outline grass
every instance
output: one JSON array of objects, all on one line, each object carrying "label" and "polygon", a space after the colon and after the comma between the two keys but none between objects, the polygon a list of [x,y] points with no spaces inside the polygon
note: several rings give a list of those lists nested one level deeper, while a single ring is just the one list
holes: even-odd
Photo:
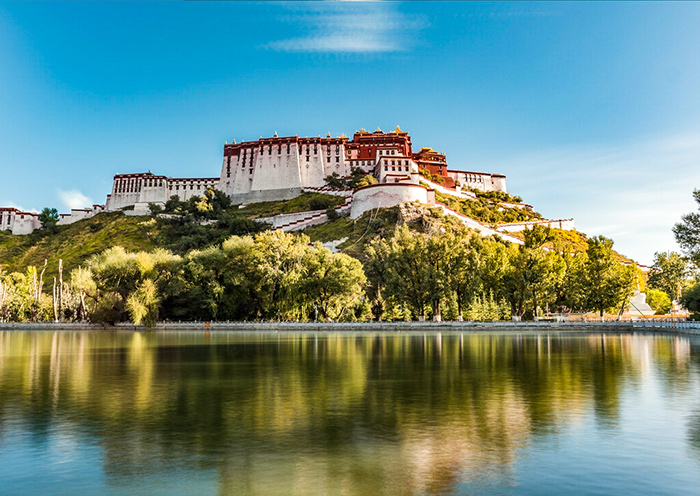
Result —
[{"label": "grass", "polygon": [[324,202],[329,206],[336,206],[345,202],[345,198],[340,196],[322,194],[320,193],[305,193],[293,199],[281,201],[275,201],[246,204],[243,208],[239,208],[236,212],[250,219],[265,217],[270,217],[275,215],[308,211],[313,209],[311,205],[312,202]]},{"label": "grass", "polygon": [[309,236],[312,242],[318,241],[325,242],[339,240],[343,238],[352,236],[354,229],[354,221],[349,218],[349,215],[345,215],[331,221],[304,229],[303,233]]}]

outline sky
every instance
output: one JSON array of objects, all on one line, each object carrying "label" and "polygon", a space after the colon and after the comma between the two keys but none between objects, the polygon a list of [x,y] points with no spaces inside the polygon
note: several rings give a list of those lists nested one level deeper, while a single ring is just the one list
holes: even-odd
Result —
[{"label": "sky", "polygon": [[350,135],[359,128],[393,130],[397,124],[410,133],[415,148],[427,145],[446,154],[450,168],[506,174],[508,189],[548,218],[574,218],[578,231],[613,238],[617,250],[643,264],[651,264],[655,252],[678,250],[671,229],[683,214],[697,209],[691,194],[700,181],[700,2],[292,2],[247,3],[243,2],[0,2],[0,205],[32,210],[55,206],[61,211],[105,202],[114,174],[147,171],[174,177],[218,177],[225,143],[274,135]]}]

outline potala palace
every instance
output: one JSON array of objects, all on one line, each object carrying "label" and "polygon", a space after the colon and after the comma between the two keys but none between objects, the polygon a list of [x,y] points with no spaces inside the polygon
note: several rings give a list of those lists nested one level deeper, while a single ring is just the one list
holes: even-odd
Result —
[{"label": "potala palace", "polygon": [[[95,205],[62,214],[58,224],[68,224],[104,211],[124,211],[128,214],[147,215],[150,211],[149,204],[164,205],[169,198],[175,196],[184,201],[213,187],[227,194],[237,204],[291,199],[306,191],[321,191],[328,194],[345,195],[348,200],[337,209],[340,214],[349,213],[354,219],[371,209],[415,201],[440,207],[449,215],[459,216],[466,225],[488,234],[497,234],[508,237],[507,232],[521,230],[534,223],[545,224],[564,229],[573,229],[573,220],[538,221],[493,227],[485,226],[442,205],[435,202],[435,191],[467,199],[476,199],[473,190],[506,192],[506,176],[499,174],[449,169],[444,154],[426,146],[414,153],[410,136],[398,127],[392,132],[358,130],[351,139],[343,135],[336,137],[281,137],[277,135],[255,141],[225,144],[219,177],[174,178],[147,172],[115,175],[111,192],[107,197],[105,205]],[[12,208],[0,208],[0,230],[10,230],[15,234],[27,234],[40,226],[36,213],[19,211]],[[335,173],[342,178],[348,176],[355,167],[377,178],[378,183],[352,191],[334,190],[327,187],[325,178]],[[325,212],[289,214],[267,219],[276,229],[295,230],[326,221]],[[502,208],[532,208],[527,205],[501,202]],[[426,170],[439,181],[432,181],[421,175],[420,170]]]}]

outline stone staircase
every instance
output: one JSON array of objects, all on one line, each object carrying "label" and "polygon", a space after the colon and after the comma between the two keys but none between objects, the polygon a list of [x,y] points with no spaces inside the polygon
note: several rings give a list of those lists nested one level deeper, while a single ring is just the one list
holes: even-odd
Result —
[{"label": "stone staircase", "polygon": [[319,193],[337,196],[343,196],[345,197],[352,196],[354,190],[350,189],[333,189],[326,186],[321,187],[306,187],[302,188],[302,191],[305,192]]},{"label": "stone staircase", "polygon": [[[279,218],[283,216],[272,217],[268,221],[272,222],[273,226],[272,230],[279,230],[287,232],[302,230],[308,227],[326,222],[329,220],[325,209],[314,211],[303,212],[299,214],[306,214],[299,218],[288,222],[276,225],[275,218]],[[344,203],[335,207],[334,209],[339,215],[343,215],[349,213],[351,209],[353,198],[349,195]]]}]

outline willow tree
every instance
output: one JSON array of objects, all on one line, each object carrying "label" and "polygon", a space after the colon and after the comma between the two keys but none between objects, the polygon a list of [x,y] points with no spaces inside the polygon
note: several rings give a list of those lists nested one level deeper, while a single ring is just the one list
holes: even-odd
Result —
[{"label": "willow tree", "polygon": [[127,316],[139,325],[142,321],[150,325],[155,322],[167,291],[167,284],[180,272],[181,258],[163,249],[157,249],[152,252],[129,252],[118,246],[104,251],[89,260],[88,267],[92,274],[96,289],[96,304],[90,319],[113,323],[125,320]]},{"label": "willow tree", "polygon": [[347,255],[340,253],[332,253],[320,243],[316,243],[308,248],[303,259],[303,272],[295,293],[299,299],[299,309],[304,309],[305,317],[311,315],[312,307],[314,321],[319,315],[325,320],[338,320],[347,317],[351,309],[359,304],[364,294],[363,288],[366,282],[366,278],[359,261]]}]

